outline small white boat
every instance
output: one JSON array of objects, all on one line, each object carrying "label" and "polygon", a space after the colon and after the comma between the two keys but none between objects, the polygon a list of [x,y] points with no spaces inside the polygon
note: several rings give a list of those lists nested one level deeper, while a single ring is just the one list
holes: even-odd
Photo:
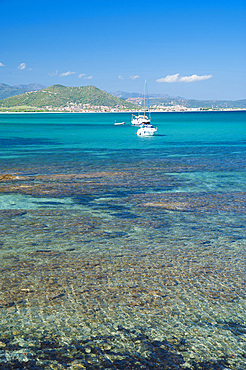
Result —
[{"label": "small white boat", "polygon": [[115,121],[114,125],[124,125],[126,123],[124,122],[117,122]]},{"label": "small white boat", "polygon": [[152,136],[157,132],[157,128],[155,128],[152,124],[148,123],[146,124],[142,124],[142,126],[138,129],[136,134],[139,136]]}]

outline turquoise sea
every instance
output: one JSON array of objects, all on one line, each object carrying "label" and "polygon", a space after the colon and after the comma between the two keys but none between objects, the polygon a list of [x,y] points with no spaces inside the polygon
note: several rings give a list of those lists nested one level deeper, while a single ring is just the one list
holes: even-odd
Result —
[{"label": "turquoise sea", "polygon": [[[246,304],[245,300],[246,214],[246,112],[201,112],[197,113],[152,113],[152,124],[158,127],[158,135],[146,139],[135,135],[137,128],[130,125],[131,114],[0,114],[0,328],[0,369],[227,369],[246,370]],[[127,122],[125,126],[114,126],[115,120]]]}]

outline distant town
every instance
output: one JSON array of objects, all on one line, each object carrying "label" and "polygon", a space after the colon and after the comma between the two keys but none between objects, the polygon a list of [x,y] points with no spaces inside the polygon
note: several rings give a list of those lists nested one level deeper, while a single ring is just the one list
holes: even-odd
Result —
[{"label": "distant town", "polygon": [[[102,105],[102,106],[98,105],[84,104],[82,105],[74,103],[71,103],[64,107],[58,107],[46,106],[41,108],[37,108],[36,111],[58,112],[91,113],[95,112],[96,113],[105,113],[136,112],[136,109],[128,109],[122,106],[113,107],[107,106]],[[201,107],[195,108],[188,108],[184,106],[180,105],[163,106],[161,105],[154,105],[149,107],[149,112],[190,112],[213,111],[239,111],[246,110],[246,108],[205,108]],[[139,111],[143,111],[140,106]]]}]

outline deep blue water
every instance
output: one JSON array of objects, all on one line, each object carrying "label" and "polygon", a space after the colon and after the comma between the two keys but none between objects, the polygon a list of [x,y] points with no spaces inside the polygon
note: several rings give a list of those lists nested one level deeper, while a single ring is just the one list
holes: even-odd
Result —
[{"label": "deep blue water", "polygon": [[[138,369],[142,368],[199,369],[245,369],[246,306],[245,301],[245,244],[246,178],[245,174],[246,124],[246,112],[202,112],[198,113],[152,113],[152,123],[159,128],[155,137],[140,138],[135,134],[137,129],[130,125],[131,114],[0,114],[0,209],[1,217],[0,260],[1,278],[0,317],[2,330],[0,336],[0,367],[38,368],[87,368]],[[115,120],[127,122],[125,126],[114,126]]]}]

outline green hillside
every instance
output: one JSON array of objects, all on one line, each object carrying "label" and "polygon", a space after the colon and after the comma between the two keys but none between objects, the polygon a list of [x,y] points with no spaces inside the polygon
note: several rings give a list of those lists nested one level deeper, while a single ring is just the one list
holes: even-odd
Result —
[{"label": "green hillside", "polygon": [[73,105],[81,107],[85,104],[92,106],[105,106],[114,108],[119,107],[127,109],[134,109],[134,105],[92,86],[74,87],[68,87],[60,85],[54,85],[42,90],[31,92],[27,92],[24,94],[11,97],[0,101],[0,108],[28,107],[37,108],[45,108],[49,107],[53,108],[66,107]]},{"label": "green hillside", "polygon": [[34,91],[39,90],[45,87],[46,86],[39,85],[41,84],[33,83],[24,85],[20,85],[12,86],[6,84],[0,83],[0,100],[10,97],[18,95],[23,94],[28,91]]},{"label": "green hillside", "polygon": [[11,86],[4,84],[1,83],[0,86],[0,100],[3,99],[25,93],[27,91],[23,89],[24,88],[13,86]]}]

